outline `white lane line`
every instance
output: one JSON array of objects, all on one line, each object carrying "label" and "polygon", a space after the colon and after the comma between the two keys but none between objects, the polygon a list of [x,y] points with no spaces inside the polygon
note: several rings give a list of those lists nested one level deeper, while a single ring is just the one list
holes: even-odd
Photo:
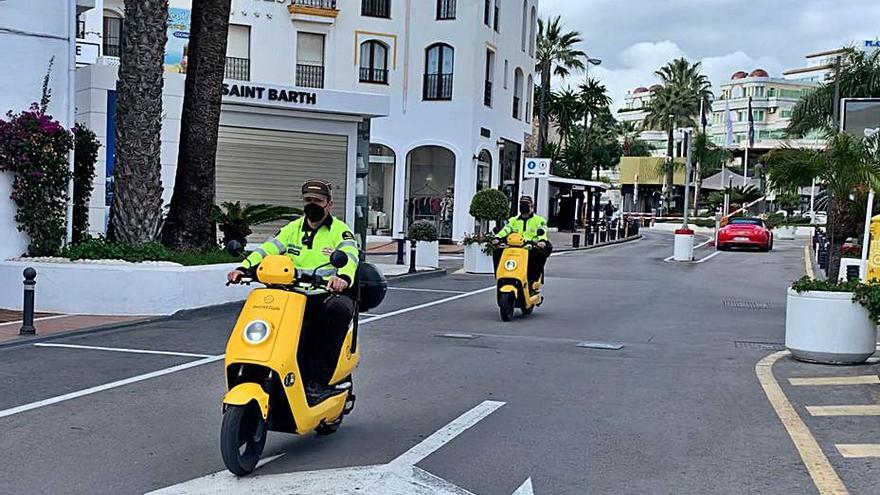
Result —
[{"label": "white lane line", "polygon": [[411,307],[402,309],[379,315],[361,321],[360,324],[365,324],[387,318],[438,305],[464,298],[474,295],[490,291],[496,290],[496,286],[490,286],[490,287],[460,294],[450,297]]},{"label": "white lane line", "polygon": [[214,357],[210,355],[179,352],[121,348],[66,344],[40,343],[35,343],[34,347],[59,348],[64,348],[90,350],[106,351],[141,354],[149,354],[201,358]]},{"label": "white lane line", "polygon": [[[61,402],[107,390],[192,368],[224,359],[224,355],[218,355],[141,375],[54,397],[0,411],[0,418],[55,404]],[[449,302],[496,289],[495,285],[486,288],[457,295],[443,299],[379,315],[360,321],[360,324],[364,324]]]},{"label": "white lane line", "polygon": [[456,419],[439,430],[389,463],[393,467],[413,466],[444,446],[456,437],[482,420],[504,405],[506,402],[494,401],[485,401]]},{"label": "white lane line", "polygon": [[807,411],[813,416],[818,417],[841,416],[880,416],[880,405],[840,405],[836,406],[806,406]]},{"label": "white lane line", "polygon": [[531,478],[527,478],[525,481],[512,495],[534,495],[533,484]]},{"label": "white lane line", "polygon": [[115,388],[147,380],[218,361],[224,358],[223,354],[206,358],[140,375],[125,379],[77,391],[35,402],[0,411],[0,418],[6,417],[73,399]]},{"label": "white lane line", "polygon": [[390,286],[386,289],[391,290],[407,291],[416,292],[428,292],[439,293],[460,294],[464,294],[466,291],[449,290],[435,289],[417,288],[401,287],[396,287]]},{"label": "white lane line", "polygon": [[874,384],[880,384],[880,378],[876,375],[863,375],[861,376],[849,376],[827,377],[795,378],[790,378],[789,381],[793,386],[840,386],[851,385]]},{"label": "white lane line", "polygon": [[[62,318],[66,318],[79,316],[81,315],[73,315],[66,314],[62,315],[56,315],[44,317],[36,318],[34,320],[35,323],[50,320]],[[12,321],[10,322],[0,323],[0,327],[11,325],[22,325],[22,321]]]},{"label": "white lane line", "polygon": [[880,444],[836,444],[835,446],[843,458],[880,458]]},{"label": "white lane line", "polygon": [[721,251],[717,251],[713,253],[693,262],[694,263],[699,264],[707,261],[721,254]]}]

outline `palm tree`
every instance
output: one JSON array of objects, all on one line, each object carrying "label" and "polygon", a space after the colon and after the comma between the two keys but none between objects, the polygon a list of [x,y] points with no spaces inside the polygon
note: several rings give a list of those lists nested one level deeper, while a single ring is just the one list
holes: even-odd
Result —
[{"label": "palm tree", "polygon": [[186,78],[176,179],[169,212],[163,232],[163,243],[172,248],[182,250],[202,249],[216,245],[215,222],[211,214],[215,200],[215,163],[221,104],[221,92],[225,71],[227,40],[231,0],[197,0],[193,2],[188,67]]},{"label": "palm tree", "polygon": [[[590,136],[592,130],[594,117],[610,106],[612,100],[608,94],[605,86],[595,79],[589,78],[579,86],[579,99],[584,121],[583,127],[584,139],[587,149],[587,159],[591,157],[592,143]],[[587,163],[588,168],[592,168],[592,163]],[[599,167],[597,167],[597,180],[599,173]]]},{"label": "palm tree", "polygon": [[539,124],[538,151],[543,156],[549,125],[547,106],[552,73],[565,78],[573,70],[581,70],[585,67],[582,59],[587,56],[583,51],[576,49],[575,45],[581,42],[580,33],[576,31],[563,32],[559,15],[549,21],[549,25],[544,19],[538,19],[538,28],[536,61],[536,72],[540,73],[541,79],[541,88],[539,102]]},{"label": "palm tree", "polygon": [[[560,142],[565,143],[575,129],[580,116],[579,95],[569,88],[560,91],[551,93],[549,104],[549,115],[559,128]],[[546,147],[549,143],[545,143],[545,151]]]},{"label": "palm tree", "polygon": [[164,47],[167,39],[166,29],[168,14],[168,0],[145,0],[127,3],[125,25],[122,35],[117,90],[114,189],[108,233],[112,239],[132,243],[147,243],[155,240],[160,230],[162,206],[161,163],[161,139]]},{"label": "palm tree", "polygon": [[840,97],[845,98],[868,97],[880,97],[880,51],[868,53],[849,48],[843,53],[838,76],[824,83],[817,89],[804,96],[795,106],[786,132],[792,136],[803,137],[812,131],[834,129],[839,126],[839,122],[831,122],[834,111],[835,80],[840,79]]},{"label": "palm tree", "polygon": [[880,189],[880,137],[876,136],[866,139],[839,132],[830,135],[825,150],[796,149],[788,147],[773,150],[764,157],[769,177],[768,183],[774,189],[783,191],[810,186],[814,179],[824,185],[828,199],[828,233],[830,244],[828,274],[836,274],[839,266],[840,248],[847,237],[859,236],[864,219],[858,215],[859,209],[850,197],[869,188]]},{"label": "palm tree", "polygon": [[640,132],[640,127],[636,122],[627,121],[625,122],[619,122],[617,130],[618,135],[621,142],[621,148],[622,156],[631,157],[649,157],[654,149],[647,142],[639,138]]}]

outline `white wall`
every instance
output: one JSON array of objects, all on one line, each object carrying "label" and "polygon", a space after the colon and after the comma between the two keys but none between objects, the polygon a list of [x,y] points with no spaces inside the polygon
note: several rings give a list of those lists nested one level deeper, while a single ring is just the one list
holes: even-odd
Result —
[{"label": "white wall", "polygon": [[[54,57],[50,86],[52,97],[48,112],[66,127],[72,127],[68,117],[68,100],[67,89],[69,61],[68,53],[69,19],[67,10],[69,2],[57,0],[6,0],[0,3],[0,27],[25,32],[18,34],[0,31],[0,118],[5,119],[7,111],[19,112],[28,108],[32,102],[40,102],[43,79],[47,72],[50,60]],[[14,218],[16,207],[10,198],[12,175],[4,171],[0,176],[0,248],[0,260],[22,254],[27,248],[27,237],[19,232]]]}]

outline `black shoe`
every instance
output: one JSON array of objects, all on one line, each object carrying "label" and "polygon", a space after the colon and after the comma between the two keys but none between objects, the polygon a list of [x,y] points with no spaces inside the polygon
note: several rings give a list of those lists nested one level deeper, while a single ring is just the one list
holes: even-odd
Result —
[{"label": "black shoe", "polygon": [[331,387],[314,382],[309,382],[306,387],[306,393],[308,401],[313,405],[321,402],[334,395],[339,393],[339,391]]}]

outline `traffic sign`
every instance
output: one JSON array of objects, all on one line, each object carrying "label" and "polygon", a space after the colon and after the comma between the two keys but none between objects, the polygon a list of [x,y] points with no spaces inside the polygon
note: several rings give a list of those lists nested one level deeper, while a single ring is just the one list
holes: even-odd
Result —
[{"label": "traffic sign", "polygon": [[550,174],[551,163],[551,159],[547,158],[525,158],[523,169],[523,179],[544,178],[548,178]]}]

